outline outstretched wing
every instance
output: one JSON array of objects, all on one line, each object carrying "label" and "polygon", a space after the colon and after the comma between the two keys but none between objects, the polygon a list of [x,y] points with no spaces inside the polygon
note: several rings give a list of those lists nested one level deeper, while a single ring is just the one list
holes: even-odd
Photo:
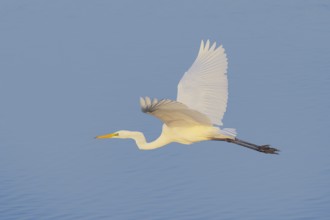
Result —
[{"label": "outstretched wing", "polygon": [[204,44],[202,40],[198,55],[195,61],[187,72],[183,76],[178,85],[177,101],[184,104],[190,108],[198,111],[206,115],[211,120],[212,124],[218,125],[222,125],[222,119],[227,107],[228,90],[227,69],[228,64],[224,48],[220,45],[217,49],[215,42],[211,47],[209,40]]},{"label": "outstretched wing", "polygon": [[212,125],[212,124],[208,117],[201,113],[195,110],[191,109],[185,105],[179,102],[167,99],[159,100],[156,99],[152,100],[148,97],[144,98],[146,99],[140,98],[141,110],[145,113],[150,114],[158,118],[169,127],[182,127],[198,125]]}]

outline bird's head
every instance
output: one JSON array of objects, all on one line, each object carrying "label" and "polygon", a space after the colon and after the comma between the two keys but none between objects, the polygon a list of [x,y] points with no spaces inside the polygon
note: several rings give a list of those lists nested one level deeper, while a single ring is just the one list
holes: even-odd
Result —
[{"label": "bird's head", "polygon": [[119,139],[131,138],[132,134],[132,132],[124,130],[119,130],[121,131],[117,131],[113,133],[102,135],[101,135],[94,137],[98,139],[113,138],[121,138]]}]

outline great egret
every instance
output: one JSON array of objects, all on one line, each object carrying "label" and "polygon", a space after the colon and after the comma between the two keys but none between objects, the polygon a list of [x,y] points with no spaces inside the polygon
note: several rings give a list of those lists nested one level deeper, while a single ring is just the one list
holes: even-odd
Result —
[{"label": "great egret", "polygon": [[142,132],[122,130],[109,134],[97,136],[96,138],[129,138],[134,139],[139,149],[144,150],[149,150],[158,148],[173,142],[184,144],[190,144],[202,141],[211,140],[224,141],[237,144],[260,152],[271,154],[278,154],[278,149],[272,148],[268,145],[263,145],[259,146],[236,138],[236,129],[225,129],[221,130],[218,126],[222,126],[222,119],[227,107],[228,91],[227,68],[228,64],[224,48],[221,45],[217,48],[215,42],[211,45],[209,40],[205,44],[202,40],[199,51],[196,59],[190,68],[183,76],[178,85],[177,101],[166,99],[159,100],[155,99],[152,100],[148,97],[144,98],[140,98],[140,104],[143,112],[155,116],[163,122],[162,133],[154,142],[147,143],[145,137]]}]

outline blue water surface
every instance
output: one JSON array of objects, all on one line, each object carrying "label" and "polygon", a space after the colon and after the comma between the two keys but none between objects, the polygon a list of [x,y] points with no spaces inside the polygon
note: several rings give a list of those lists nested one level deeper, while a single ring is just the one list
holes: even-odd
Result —
[{"label": "blue water surface", "polygon": [[[329,144],[330,76],[330,2],[326,0],[304,1],[214,1],[209,0],[197,1],[100,1],[74,0],[70,1],[6,0],[0,3],[0,219],[126,219],[242,219],[246,220],[283,219],[330,219],[330,148]],[[271,144],[282,151],[278,156],[263,154],[228,143],[216,142],[203,142],[191,145],[172,144],[154,151],[139,151],[132,140],[95,140],[94,136],[124,129],[143,131],[149,141],[156,138],[161,131],[161,121],[140,112],[139,96],[175,99],[178,81],[196,58],[201,39],[215,41],[224,45],[229,59],[229,103],[224,119],[225,127],[237,128],[239,138],[259,144]]]}]

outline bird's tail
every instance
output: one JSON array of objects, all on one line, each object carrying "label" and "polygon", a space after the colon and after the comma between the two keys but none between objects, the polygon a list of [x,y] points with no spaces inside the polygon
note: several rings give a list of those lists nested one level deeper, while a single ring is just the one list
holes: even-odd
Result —
[{"label": "bird's tail", "polygon": [[234,138],[237,136],[237,132],[235,128],[223,128],[225,129],[221,129],[220,132],[222,135],[228,136]]}]

